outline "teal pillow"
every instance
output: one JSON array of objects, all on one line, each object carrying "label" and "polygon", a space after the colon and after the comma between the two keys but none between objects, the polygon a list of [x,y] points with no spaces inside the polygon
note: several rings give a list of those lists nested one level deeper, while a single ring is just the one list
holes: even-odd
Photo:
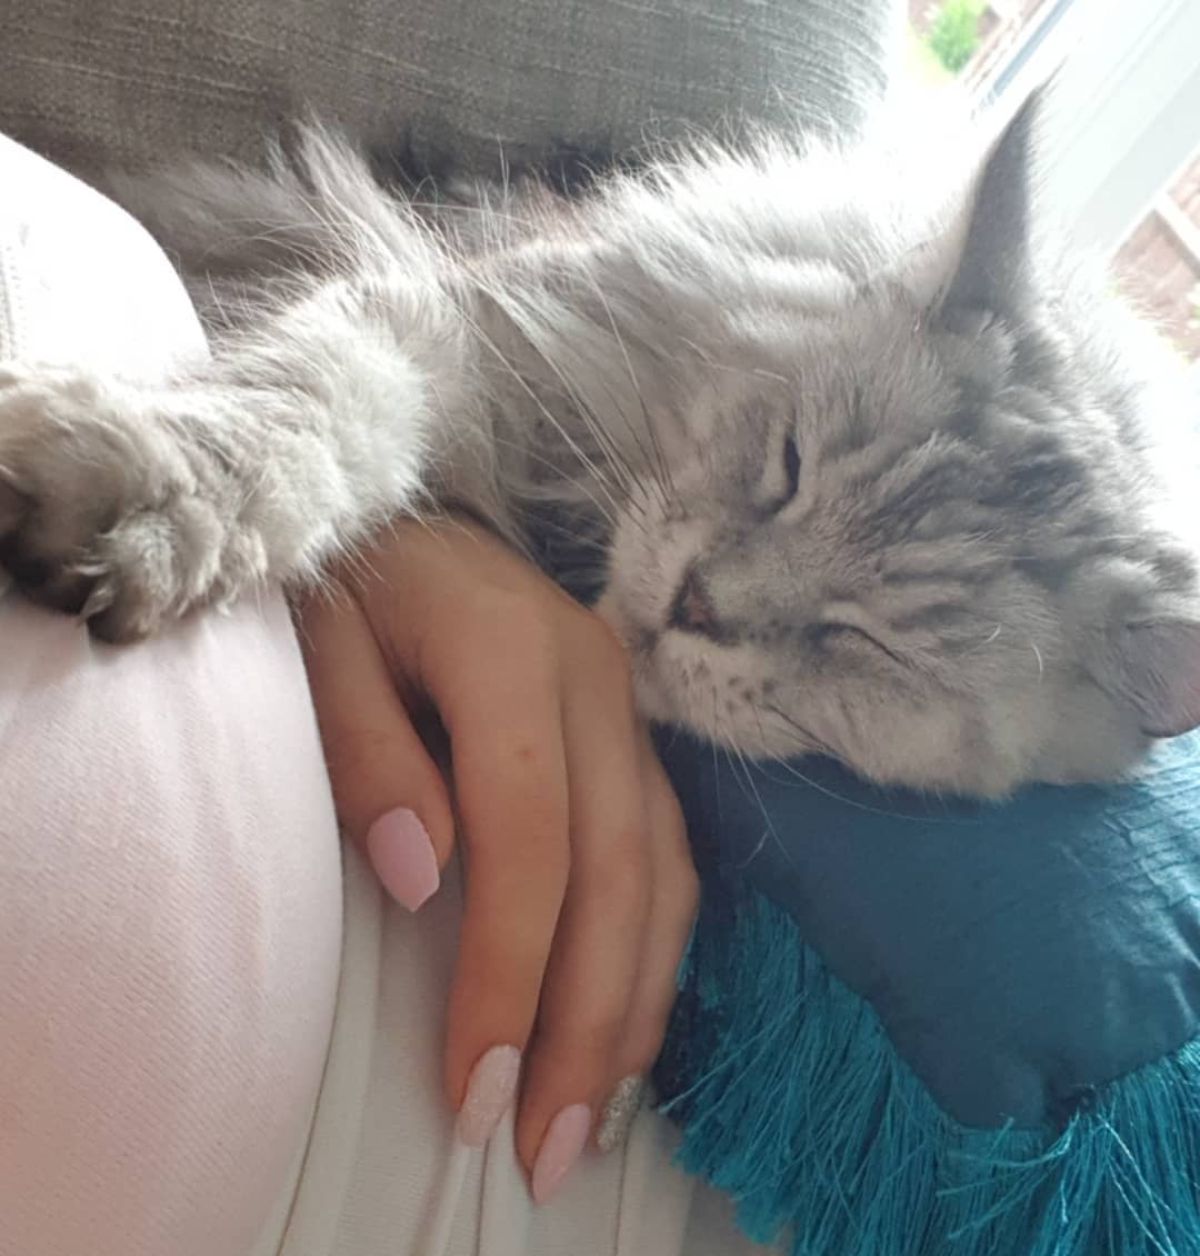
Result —
[{"label": "teal pillow", "polygon": [[666,1107],[684,1126],[683,1161],[738,1197],[745,1228],[762,1240],[790,1226],[794,1251],[809,1256],[901,1256],[940,1252],[1021,1256],[1200,1252],[1200,894],[1200,739],[1195,734],[1163,745],[1138,781],[1115,787],[1032,787],[1004,805],[941,799],[869,786],[835,763],[816,759],[770,765],[743,764],[677,733],[663,733],[659,746],[685,808],[706,894],[669,1039],[655,1076]]}]

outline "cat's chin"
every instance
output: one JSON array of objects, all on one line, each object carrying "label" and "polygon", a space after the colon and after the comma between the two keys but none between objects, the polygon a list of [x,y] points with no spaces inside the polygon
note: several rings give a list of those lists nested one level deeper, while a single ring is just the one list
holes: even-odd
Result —
[{"label": "cat's chin", "polygon": [[794,727],[784,726],[768,713],[740,703],[735,710],[723,709],[712,681],[700,681],[693,675],[690,680],[669,656],[669,642],[662,633],[652,638],[648,633],[641,646],[635,645],[630,650],[638,713],[649,722],[673,726],[746,757],[764,760],[783,760],[830,751],[799,736]]},{"label": "cat's chin", "polygon": [[618,599],[606,593],[593,608],[610,626],[628,650],[638,713],[649,722],[678,727],[692,734],[724,746],[740,754],[763,759],[782,759],[821,752],[821,748],[800,738],[794,726],[782,727],[776,718],[756,708],[744,697],[737,704],[719,701],[719,668],[708,647],[686,636],[680,642],[678,633],[653,630],[622,613]]}]

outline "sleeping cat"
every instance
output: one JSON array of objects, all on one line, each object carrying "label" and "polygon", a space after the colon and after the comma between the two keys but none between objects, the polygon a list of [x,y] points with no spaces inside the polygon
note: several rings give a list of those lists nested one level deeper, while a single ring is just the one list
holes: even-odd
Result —
[{"label": "sleeping cat", "polygon": [[1032,179],[1035,100],[962,173],[935,186],[865,144],[843,153],[776,136],[737,151],[697,146],[637,174],[615,173],[575,202],[525,181],[431,210],[381,189],[358,154],[317,128],[267,172],[196,166],[130,195],[192,276],[222,331],[212,362],[157,387],[15,364],[0,369],[0,558],[31,595],[82,614],[105,639],[136,639],[199,606],[225,603],[261,580],[313,581],[327,561],[397,515],[449,504],[472,510],[517,541],[547,504],[599,547],[605,572],[598,608],[628,643],[642,710],[759,757],[828,752],[879,782],[998,796],[1025,782],[1113,779],[1135,767],[1153,740],[1200,723],[1200,584],[1179,471],[1189,471],[1184,407],[1145,332],[1039,237]]}]

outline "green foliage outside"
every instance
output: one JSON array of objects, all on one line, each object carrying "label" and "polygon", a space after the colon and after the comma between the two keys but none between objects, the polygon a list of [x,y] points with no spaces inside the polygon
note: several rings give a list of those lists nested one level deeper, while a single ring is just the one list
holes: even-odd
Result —
[{"label": "green foliage outside", "polygon": [[922,85],[933,88],[940,87],[952,81],[955,76],[945,69],[928,45],[924,37],[920,35],[910,26],[907,31],[904,45],[905,73]]},{"label": "green foliage outside", "polygon": [[926,37],[927,45],[942,66],[952,73],[958,73],[969,61],[979,45],[981,38],[980,24],[986,5],[986,0],[946,0],[938,9]]}]

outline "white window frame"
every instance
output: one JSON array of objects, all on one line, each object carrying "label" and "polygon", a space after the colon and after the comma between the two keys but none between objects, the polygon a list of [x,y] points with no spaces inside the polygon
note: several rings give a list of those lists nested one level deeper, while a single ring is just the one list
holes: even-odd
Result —
[{"label": "white window frame", "polygon": [[1048,199],[1082,245],[1112,254],[1200,148],[1200,0],[1050,0],[1025,39],[980,87],[1002,109],[1014,108],[1035,85],[1056,76],[1046,140],[1044,175]]}]

